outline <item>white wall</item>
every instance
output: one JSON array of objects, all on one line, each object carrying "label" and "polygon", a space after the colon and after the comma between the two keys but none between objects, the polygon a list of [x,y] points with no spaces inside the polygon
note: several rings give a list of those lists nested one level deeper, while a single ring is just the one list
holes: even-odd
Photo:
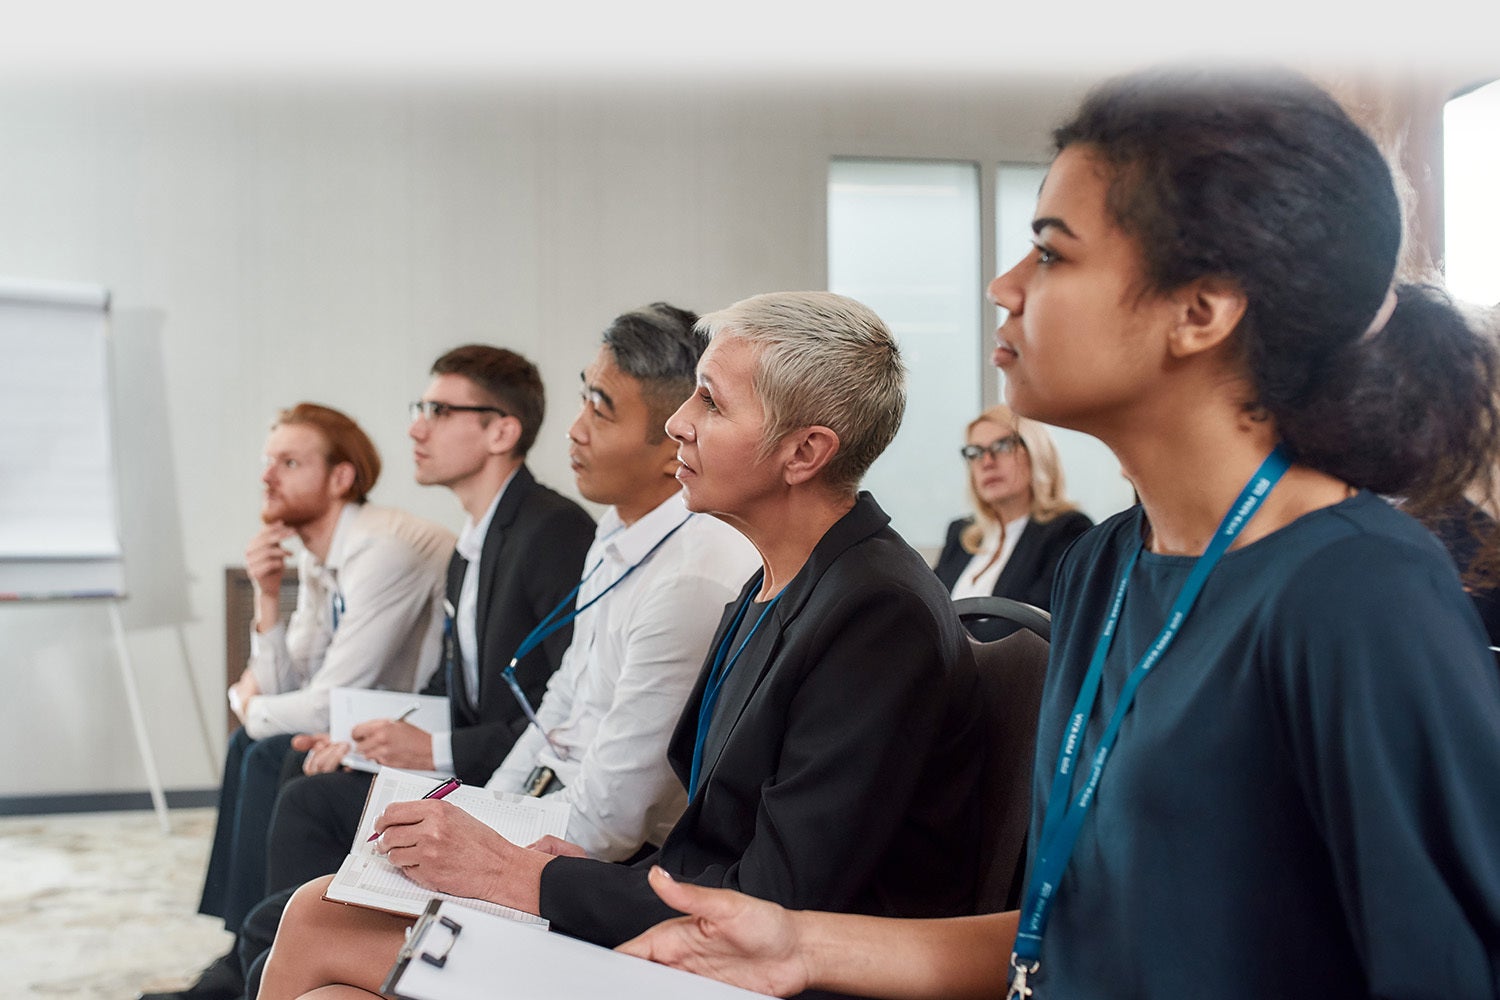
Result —
[{"label": "white wall", "polygon": [[[194,721],[177,630],[180,624],[216,742],[223,739],[223,575],[256,525],[258,452],[275,409],[305,397],[347,409],[372,433],[388,464],[374,497],[457,526],[462,516],[450,495],[411,484],[404,405],[422,391],[430,361],[445,348],[473,339],[501,343],[535,358],[544,372],[552,408],[531,464],[542,480],[572,492],[561,443],[581,369],[607,319],[622,310],[660,297],[704,311],[759,291],[823,287],[826,165],[833,155],[968,157],[985,164],[1045,157],[1047,128],[1077,97],[1077,88],[966,83],[892,87],[787,82],[774,87],[517,82],[436,86],[279,82],[210,84],[0,83],[0,275],[98,282],[114,292],[115,402],[130,601],[126,615],[156,755],[167,788],[211,787],[219,775]],[[143,790],[146,785],[99,606],[0,606],[0,746],[7,760],[0,796]]]}]

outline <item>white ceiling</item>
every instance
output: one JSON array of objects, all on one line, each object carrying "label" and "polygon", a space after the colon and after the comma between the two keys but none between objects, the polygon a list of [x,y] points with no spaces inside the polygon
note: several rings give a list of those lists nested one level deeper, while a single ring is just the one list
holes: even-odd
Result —
[{"label": "white ceiling", "polygon": [[273,0],[235,5],[197,0],[146,0],[128,5],[97,0],[33,0],[25,7],[9,1],[0,15],[0,73],[15,75],[206,75],[476,78],[559,76],[740,78],[835,77],[848,80],[918,77],[1063,77],[1080,82],[1146,62],[1278,60],[1309,69],[1340,67],[1405,74],[1415,71],[1474,78],[1500,73],[1496,0],[1368,0],[1362,4],[1324,0],[1114,0],[991,0],[987,3],[935,0],[858,4],[828,0],[638,0],[628,3],[593,0],[437,0],[400,4],[387,0]]}]

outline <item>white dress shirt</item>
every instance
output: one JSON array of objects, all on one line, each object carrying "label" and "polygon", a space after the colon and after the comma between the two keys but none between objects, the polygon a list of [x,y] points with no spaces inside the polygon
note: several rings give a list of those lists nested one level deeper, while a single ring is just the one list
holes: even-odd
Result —
[{"label": "white dress shirt", "polygon": [[520,793],[530,772],[538,765],[551,767],[565,786],[558,794],[572,806],[566,837],[596,858],[613,861],[629,857],[645,842],[660,843],[685,808],[687,795],[666,761],[666,747],[703,662],[722,613],[760,563],[754,547],[734,529],[707,515],[689,515],[678,493],[626,528],[612,507],[603,514],[583,569],[587,577],[577,598],[580,607],[609,587],[677,525],[683,526],[643,564],[574,621],[573,639],[537,710],[539,720],[560,752],[553,750],[534,726],[528,727],[486,787]]},{"label": "white dress shirt", "polygon": [[[954,600],[972,597],[993,595],[999,577],[1009,559],[1022,532],[1029,522],[1029,515],[1024,515],[1005,525],[1003,546],[1001,542],[1001,532],[998,524],[990,524],[982,537],[980,547],[959,576],[952,589],[951,595]],[[1000,552],[996,558],[997,545]]]},{"label": "white dress shirt", "polygon": [[341,686],[416,690],[437,665],[441,640],[446,569],[455,540],[450,531],[403,511],[369,504],[345,504],[335,528],[326,560],[321,563],[305,549],[300,555],[297,603],[288,623],[257,634],[252,626],[250,666],[262,693],[250,700],[245,726],[250,736],[259,738],[280,733],[327,732],[330,689]]}]

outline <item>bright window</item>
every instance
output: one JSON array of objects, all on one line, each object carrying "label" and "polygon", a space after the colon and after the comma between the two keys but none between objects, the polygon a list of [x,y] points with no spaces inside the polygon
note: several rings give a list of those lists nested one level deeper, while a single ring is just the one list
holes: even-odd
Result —
[{"label": "bright window", "polygon": [[1444,112],[1444,190],[1445,274],[1448,290],[1457,298],[1484,305],[1500,304],[1500,177],[1500,80],[1448,101]]},{"label": "bright window", "polygon": [[884,319],[896,337],[909,372],[907,408],[899,434],[864,481],[893,519],[893,526],[914,546],[938,548],[948,522],[965,509],[961,461],[962,429],[980,407],[982,381],[980,204],[978,168],[974,163],[840,159],[831,163],[828,192],[829,289],[866,303]]}]

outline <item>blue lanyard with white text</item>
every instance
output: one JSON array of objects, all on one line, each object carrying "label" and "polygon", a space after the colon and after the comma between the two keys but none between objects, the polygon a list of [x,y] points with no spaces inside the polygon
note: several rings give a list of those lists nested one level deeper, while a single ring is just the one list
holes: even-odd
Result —
[{"label": "blue lanyard with white text", "polygon": [[1090,774],[1076,795],[1071,792],[1084,730],[1097,698],[1105,662],[1119,622],[1130,575],[1145,542],[1139,539],[1125,565],[1104,626],[1076,700],[1061,747],[1038,843],[1039,851],[1024,900],[1012,960],[1015,977],[1007,997],[1029,997],[1026,978],[1037,971],[1042,939],[1060,878],[1066,868],[1119,729],[1143,680],[1174,640],[1217,563],[1290,465],[1290,457],[1280,444],[1265,459],[1230,508],[1203,554],[1198,558],[1171,607],[1166,624],[1128,675],[1115,707],[1092,758]]},{"label": "blue lanyard with white text", "polygon": [[539,623],[522,641],[502,675],[531,725],[535,726],[555,752],[562,753],[552,742],[538,720],[535,710],[515,677],[518,661],[526,656],[549,637],[573,621],[576,617],[599,601],[641,566],[695,515],[691,513],[664,535],[639,559],[599,593],[582,605],[570,611],[567,610],[582,587],[603,564],[602,558],[585,574],[578,584]]},{"label": "blue lanyard with white text", "polygon": [[766,604],[750,631],[732,655],[727,652],[753,599],[748,595],[739,608],[716,652],[700,706],[688,788],[690,797],[696,796],[703,759],[705,744],[716,704],[724,681],[758,629],[782,595],[778,594]]}]

